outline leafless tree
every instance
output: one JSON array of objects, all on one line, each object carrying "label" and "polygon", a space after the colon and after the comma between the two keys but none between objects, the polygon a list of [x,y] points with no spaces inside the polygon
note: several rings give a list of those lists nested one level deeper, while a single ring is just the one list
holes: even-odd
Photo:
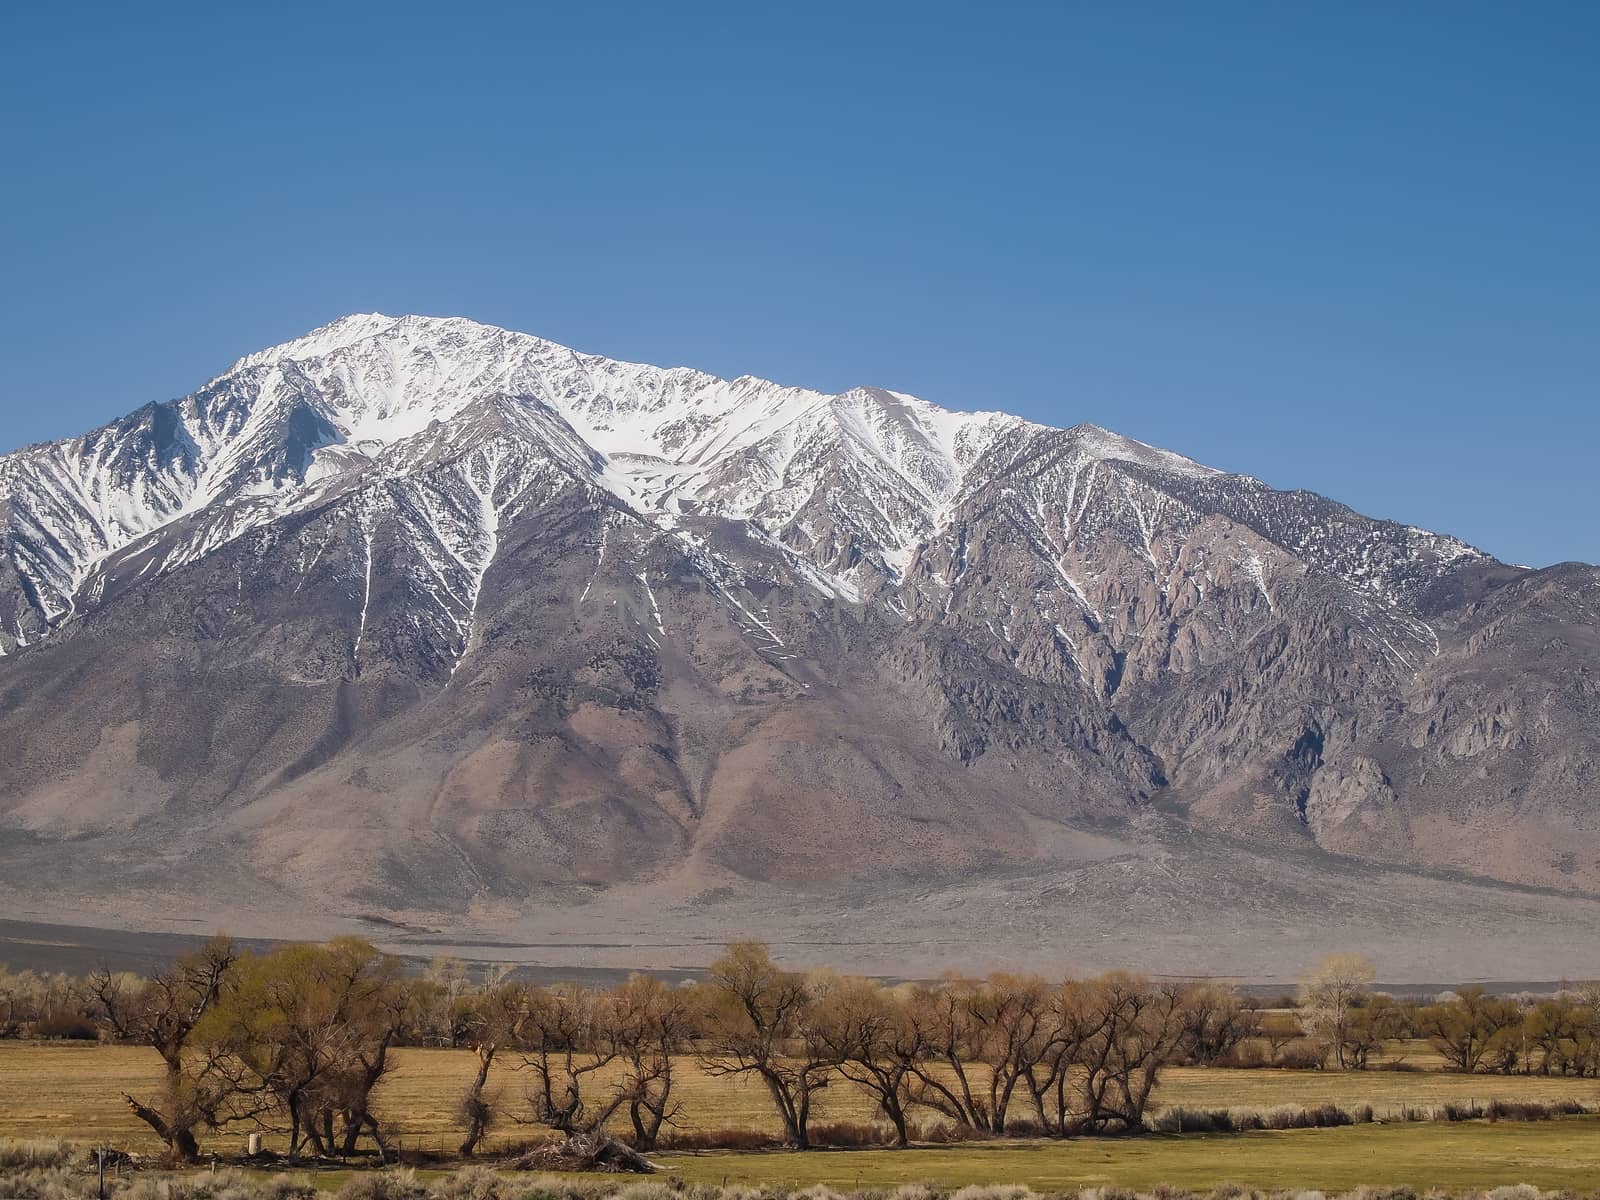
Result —
[{"label": "leafless tree", "polygon": [[225,1118],[226,1108],[237,1087],[224,1058],[213,1054],[189,1055],[191,1039],[200,1023],[216,1008],[235,971],[238,955],[230,940],[218,936],[196,952],[182,956],[175,965],[140,979],[102,969],[91,974],[87,985],[100,1019],[116,1039],[150,1046],[160,1055],[166,1070],[159,1095],[141,1100],[126,1092],[123,1097],[133,1113],[162,1139],[171,1160],[193,1161],[199,1152],[196,1130],[203,1127],[217,1128]]},{"label": "leafless tree", "polygon": [[613,993],[609,1006],[613,1043],[625,1069],[621,1087],[633,1130],[635,1146],[642,1150],[654,1149],[663,1126],[672,1122],[679,1107],[673,1096],[675,1060],[685,1049],[700,1017],[694,989],[672,988],[649,975],[635,975]]},{"label": "leafless tree", "polygon": [[900,998],[873,981],[854,979],[840,982],[822,998],[814,1020],[819,1041],[826,1049],[827,1056],[837,1061],[839,1073],[868,1095],[894,1130],[897,1147],[909,1145],[909,1111],[915,1067],[922,1050],[919,1033]]},{"label": "leafless tree", "polygon": [[707,983],[710,1000],[702,1062],[712,1076],[753,1075],[761,1079],[780,1117],[787,1141],[797,1149],[810,1149],[809,1124],[814,1096],[827,1086],[840,1061],[815,1024],[811,992],[802,976],[775,966],[765,945],[752,942],[733,943],[709,969]]},{"label": "leafless tree", "polygon": [[469,999],[462,1012],[461,1023],[471,1043],[477,1063],[475,1074],[460,1104],[460,1117],[466,1133],[458,1151],[464,1157],[471,1157],[498,1117],[497,1098],[487,1090],[490,1071],[497,1054],[503,1047],[517,1045],[521,1036],[522,1022],[528,1011],[527,990],[519,984],[499,976],[488,981],[484,987]]},{"label": "leafless tree", "polygon": [[1302,1013],[1311,1033],[1324,1039],[1332,1050],[1337,1064],[1341,1069],[1349,1067],[1349,1027],[1352,1009],[1363,1002],[1370,993],[1376,975],[1372,964],[1357,954],[1330,955],[1301,985]]},{"label": "leafless tree", "polygon": [[534,1082],[527,1093],[535,1121],[570,1136],[598,1130],[626,1103],[622,1088],[613,1088],[596,1100],[600,1072],[619,1056],[612,1030],[609,1000],[584,988],[559,986],[547,988],[530,988],[519,1028],[520,1068],[532,1072]]}]

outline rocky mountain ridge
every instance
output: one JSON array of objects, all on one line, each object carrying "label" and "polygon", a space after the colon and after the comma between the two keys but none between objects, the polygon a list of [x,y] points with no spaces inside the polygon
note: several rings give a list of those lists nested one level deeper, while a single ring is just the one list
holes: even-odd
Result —
[{"label": "rocky mountain ridge", "polygon": [[1592,566],[1516,569],[1448,536],[1366,517],[1313,493],[1279,491],[1088,425],[1056,430],[997,412],[952,413],[903,394],[864,387],[832,396],[762,381],[621,363],[463,320],[361,315],[243,359],[188,398],[142,409],[89,435],[0,457],[0,733],[15,750],[0,770],[0,855],[26,891],[74,864],[133,859],[113,875],[83,867],[84,894],[158,893],[206,862],[283,903],[404,913],[514,914],[534,900],[599,901],[649,884],[692,896],[757,880],[807,887],[1063,869],[1125,841],[1165,845],[1199,831],[1280,854],[1305,851],[1577,892],[1600,890],[1600,805],[1594,803],[1600,579]]}]

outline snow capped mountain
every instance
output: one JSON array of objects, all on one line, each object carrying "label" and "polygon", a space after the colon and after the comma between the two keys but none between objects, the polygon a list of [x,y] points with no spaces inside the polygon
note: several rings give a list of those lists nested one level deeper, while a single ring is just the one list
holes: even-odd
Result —
[{"label": "snow capped mountain", "polygon": [[[162,531],[181,528],[180,542],[149,561],[144,571],[173,569],[247,531],[320,503],[339,490],[392,479],[456,452],[485,423],[499,423],[527,454],[668,529],[684,511],[745,521],[829,574],[852,597],[895,585],[918,550],[947,530],[964,503],[1025,484],[1040,512],[1059,499],[1075,521],[1133,519],[1148,553],[1153,510],[1224,511],[1318,567],[1371,587],[1386,599],[1405,578],[1477,553],[1460,542],[1319,509],[1320,497],[1298,506],[1254,480],[1224,476],[1189,460],[1088,425],[1058,432],[1000,413],[955,413],[899,393],[864,387],[833,396],[746,377],[728,382],[687,368],[663,369],[585,355],[541,339],[461,320],[360,314],[340,319],[291,342],[246,356],[191,397],[147,408],[90,434],[0,458],[10,558],[29,600],[0,623],[0,637],[25,645],[106,596],[108,562]],[[1114,507],[1089,510],[1097,484],[1116,475]]]},{"label": "snow capped mountain", "polygon": [[[0,823],[0,872],[35,897],[70,881],[86,895],[169,894],[171,861],[201,874],[197,906],[238,893],[374,910],[467,913],[578,891],[623,895],[646,879],[685,891],[751,879],[877,886],[883,879],[1062,871],[1109,836],[1180,848],[1214,836],[1270,854],[1308,850],[1554,887],[1600,889],[1599,747],[1600,583],[1593,568],[1509,568],[1452,537],[1367,517],[1314,493],[1281,491],[1087,424],[1055,429],[1000,412],[951,412],[902,393],[863,387],[832,395],[760,380],[614,361],[465,320],[361,314],[243,358],[187,398],[148,406],[84,436],[0,456]],[[149,870],[131,881],[120,867],[137,850]]]}]

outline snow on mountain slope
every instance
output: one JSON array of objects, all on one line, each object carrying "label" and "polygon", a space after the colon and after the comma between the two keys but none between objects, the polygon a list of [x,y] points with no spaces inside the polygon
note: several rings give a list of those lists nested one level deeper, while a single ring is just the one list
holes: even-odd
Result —
[{"label": "snow on mountain slope", "polygon": [[872,887],[890,873],[1063,868],[1088,822],[1108,828],[1183,830],[1562,887],[1600,888],[1600,824],[1591,801],[1597,761],[1593,569],[1532,572],[1496,563],[1464,543],[1209,467],[1088,424],[1058,430],[1000,412],[951,412],[904,394],[862,386],[838,394],[611,360],[459,319],[361,315],[242,359],[187,398],[144,408],[89,434],[0,456],[0,874],[36,890],[118,888],[135,838],[153,896],[173,849],[231,895],[241,847],[259,885],[360,911],[467,909],[655,878],[854,879]]},{"label": "snow on mountain slope", "polygon": [[[1191,515],[1223,511],[1305,561],[1391,601],[1473,550],[1456,541],[1358,517],[1317,497],[1298,498],[1090,426],[1051,430],[1002,413],[953,413],[904,394],[863,387],[833,396],[746,377],[728,382],[695,370],[618,362],[467,320],[363,314],[341,319],[290,342],[246,356],[189,398],[147,408],[85,436],[0,457],[7,555],[22,595],[0,611],[0,640],[25,645],[105,596],[107,563],[143,545],[143,574],[181,566],[250,530],[377,479],[407,479],[487,418],[521,429],[518,455],[539,457],[668,529],[685,513],[746,522],[799,558],[829,591],[858,598],[898,590],[913,559],[948,530],[963,504],[986,504],[1026,487],[1025,505],[1084,531],[1090,521],[1128,526],[1154,567],[1153,530],[1178,508]],[[1116,512],[1087,498],[1105,480],[1121,480]],[[483,543],[495,518],[480,505],[471,539]],[[1059,553],[1051,554],[1063,586],[1082,593]]]}]

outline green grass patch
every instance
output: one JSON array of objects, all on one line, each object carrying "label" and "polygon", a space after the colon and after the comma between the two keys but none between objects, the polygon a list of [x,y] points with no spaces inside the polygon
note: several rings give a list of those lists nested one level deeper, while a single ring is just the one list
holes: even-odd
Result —
[{"label": "green grass patch", "polygon": [[904,1183],[931,1182],[946,1187],[993,1183],[1022,1184],[1042,1193],[1108,1185],[1146,1191],[1160,1184],[1203,1192],[1228,1182],[1260,1189],[1311,1189],[1333,1192],[1369,1185],[1464,1191],[1515,1183],[1582,1192],[1600,1190],[1600,1118],[1586,1117],[1538,1123],[1481,1123],[1359,1126],[1228,1135],[1153,1135],[1135,1138],[973,1144],[902,1151],[712,1152],[656,1155],[665,1172],[691,1183],[802,1187],[820,1183],[839,1189],[886,1188]]}]

